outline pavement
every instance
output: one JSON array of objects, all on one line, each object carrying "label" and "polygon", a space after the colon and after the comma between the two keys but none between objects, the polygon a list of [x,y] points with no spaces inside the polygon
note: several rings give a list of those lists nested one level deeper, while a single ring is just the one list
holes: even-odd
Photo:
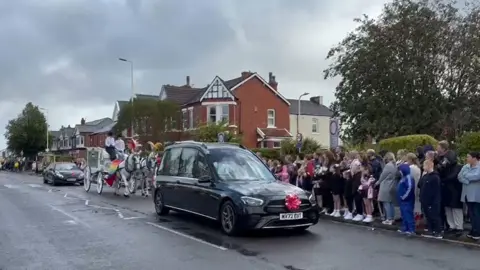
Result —
[{"label": "pavement", "polygon": [[62,186],[54,187],[43,184],[41,177],[24,174],[0,172],[0,270],[68,270],[113,269],[118,270],[149,269],[187,270],[192,269],[267,270],[271,269],[304,270],[363,270],[397,269],[434,270],[442,269],[469,270],[478,269],[478,249],[468,246],[454,245],[450,242],[405,236],[386,230],[341,223],[324,219],[304,233],[280,231],[254,232],[242,237],[229,237],[221,234],[217,225],[209,221],[187,215],[173,212],[169,216],[158,218],[154,212],[152,199],[135,196],[128,198],[113,196],[113,189],[105,187],[103,194],[97,195],[94,184],[88,194],[79,186]]}]

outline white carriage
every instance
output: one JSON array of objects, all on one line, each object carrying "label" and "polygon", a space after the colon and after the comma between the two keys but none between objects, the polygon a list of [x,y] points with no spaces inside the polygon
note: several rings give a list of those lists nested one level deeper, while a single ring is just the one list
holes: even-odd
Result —
[{"label": "white carriage", "polygon": [[[141,187],[143,196],[148,196],[148,190],[144,190],[147,188],[145,169],[146,162],[140,158],[138,154],[132,154],[123,158],[128,162],[122,162],[115,173],[115,179],[110,186],[114,188],[116,196],[121,187],[125,187],[125,196],[136,193],[137,187]],[[85,191],[89,191],[92,183],[96,184],[96,189],[98,194],[102,194],[104,185],[109,185],[107,180],[111,175],[112,172],[110,167],[112,163],[109,155],[104,148],[96,147],[89,147],[87,150],[87,154],[86,163],[84,169],[84,185]],[[127,170],[125,163],[130,164],[130,170]]]}]

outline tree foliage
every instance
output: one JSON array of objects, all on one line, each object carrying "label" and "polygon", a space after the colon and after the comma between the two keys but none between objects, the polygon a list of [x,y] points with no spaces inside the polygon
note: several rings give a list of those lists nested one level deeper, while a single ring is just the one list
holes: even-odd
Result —
[{"label": "tree foliage", "polygon": [[147,140],[151,140],[155,141],[162,137],[166,130],[176,129],[181,119],[178,105],[168,101],[162,101],[154,99],[134,99],[133,103],[130,102],[121,108],[115,128],[115,132],[120,132],[131,127],[133,118],[134,133]]},{"label": "tree foliage", "polygon": [[26,104],[26,106],[18,117],[9,121],[6,127],[5,137],[7,141],[7,145],[8,149],[16,154],[19,154],[23,151],[24,156],[29,157],[33,157],[39,152],[45,150],[47,137],[47,123],[45,115],[39,110],[38,106],[33,105],[31,102]]},{"label": "tree foliage", "polygon": [[228,125],[225,121],[220,123],[207,123],[198,127],[194,132],[193,136],[194,140],[202,142],[218,142],[218,133],[225,133],[225,142],[232,143],[241,143],[242,139],[239,133],[235,134],[229,130]]},{"label": "tree foliage", "polygon": [[430,134],[437,138],[455,139],[465,131],[478,129],[480,125],[479,91],[480,87],[480,10],[478,5],[466,4],[462,6],[450,0],[394,0],[391,4],[386,4],[381,15],[376,19],[372,19],[365,15],[361,18],[354,20],[360,25],[328,53],[327,59],[333,60],[331,66],[324,71],[325,78],[341,77],[335,92],[336,101],[332,105],[333,112],[341,118],[342,123],[346,123],[345,136],[357,143],[365,141],[372,137],[378,140],[389,137],[412,134]]}]

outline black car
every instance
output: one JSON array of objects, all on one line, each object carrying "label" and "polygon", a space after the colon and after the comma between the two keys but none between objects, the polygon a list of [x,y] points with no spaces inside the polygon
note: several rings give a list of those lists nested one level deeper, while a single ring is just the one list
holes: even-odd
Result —
[{"label": "black car", "polygon": [[64,184],[75,184],[77,183],[82,184],[84,180],[84,175],[82,171],[75,163],[65,162],[54,162],[47,167],[43,172],[43,183],[49,183],[53,185]]},{"label": "black car", "polygon": [[154,198],[155,210],[158,215],[166,215],[170,210],[183,211],[220,222],[223,232],[229,235],[233,235],[245,230],[260,229],[290,228],[297,230],[304,230],[318,222],[318,207],[314,198],[311,194],[295,186],[278,181],[262,161],[252,152],[240,145],[217,143],[203,143],[189,141],[178,142],[166,148],[161,164],[156,172]]}]

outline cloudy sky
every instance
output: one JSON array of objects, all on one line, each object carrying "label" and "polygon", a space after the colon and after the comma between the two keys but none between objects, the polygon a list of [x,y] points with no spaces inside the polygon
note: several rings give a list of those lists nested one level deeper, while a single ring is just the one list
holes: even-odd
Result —
[{"label": "cloudy sky", "polygon": [[[335,81],[324,81],[322,71],[328,64],[325,58],[328,49],[343,38],[355,25],[352,19],[364,13],[373,16],[377,16],[386,0],[260,0],[13,0],[0,0],[0,132],[2,136],[8,120],[15,117],[27,102],[31,101],[48,110],[48,119],[52,129],[57,129],[62,125],[75,125],[83,117],[90,120],[112,115],[115,100],[130,98],[130,71],[128,63],[118,61],[119,56],[134,61],[136,93],[158,94],[162,84],[183,84],[187,74],[195,86],[206,86],[216,74],[225,79],[236,77],[244,70],[256,71],[266,78],[271,71],[276,74],[281,93],[289,98],[295,98],[303,92],[324,96],[325,103],[332,103]],[[0,149],[5,148],[5,139],[0,135]]]}]

